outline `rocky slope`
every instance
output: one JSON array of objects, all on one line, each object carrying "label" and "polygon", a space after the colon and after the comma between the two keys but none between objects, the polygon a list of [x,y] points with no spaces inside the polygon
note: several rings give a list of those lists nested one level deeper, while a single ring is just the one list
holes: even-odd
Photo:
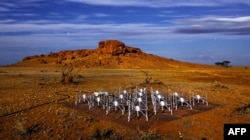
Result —
[{"label": "rocky slope", "polygon": [[98,42],[98,48],[94,49],[67,50],[65,50],[55,53],[44,54],[32,56],[28,56],[23,59],[22,62],[17,63],[16,65],[20,65],[25,66],[29,65],[42,66],[60,66],[72,64],[78,66],[88,68],[156,68],[160,69],[165,68],[191,67],[200,67],[201,65],[182,62],[171,59],[166,58],[157,56],[152,54],[148,54],[142,51],[141,49],[125,45],[123,42],[116,40],[107,40]]}]

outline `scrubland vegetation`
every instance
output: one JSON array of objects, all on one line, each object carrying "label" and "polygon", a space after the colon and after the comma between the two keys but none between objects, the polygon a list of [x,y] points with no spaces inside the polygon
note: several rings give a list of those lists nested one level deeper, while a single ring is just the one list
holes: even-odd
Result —
[{"label": "scrubland vegetation", "polygon": [[[249,86],[250,78],[250,70],[242,67],[233,67],[229,68],[217,67],[193,69],[106,69],[92,69],[85,68],[78,71],[72,83],[67,84],[61,83],[62,73],[59,68],[51,67],[0,67],[0,139],[181,139],[223,139],[223,123],[250,123],[250,109],[249,105],[250,101],[250,90]],[[77,91],[81,90],[90,93],[94,91],[105,90],[109,92],[117,91],[119,87],[124,88],[132,88],[139,85],[144,85],[165,92],[169,89],[185,94],[191,91],[198,93],[207,93],[209,102],[215,106],[211,109],[186,116],[181,116],[170,121],[157,120],[152,117],[147,123],[144,118],[136,118],[130,122],[119,122],[119,117],[110,119],[104,114],[96,115],[89,110],[82,110],[73,105]],[[134,128],[134,122],[138,122]],[[147,127],[142,127],[147,124],[148,123]]]}]

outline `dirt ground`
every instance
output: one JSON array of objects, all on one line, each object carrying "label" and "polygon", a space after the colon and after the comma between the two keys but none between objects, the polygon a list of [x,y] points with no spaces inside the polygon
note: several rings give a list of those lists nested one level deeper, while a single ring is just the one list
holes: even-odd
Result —
[{"label": "dirt ground", "polygon": [[[0,139],[173,139],[191,139],[195,140],[204,139],[211,139],[218,140],[223,139],[223,128],[225,123],[250,123],[250,67],[234,67],[226,68],[220,67],[180,69],[177,68],[169,69],[92,69],[88,68],[80,70],[75,77],[73,84],[63,84],[60,82],[62,73],[59,68],[51,67],[0,67]],[[132,117],[130,122],[127,121],[127,112],[123,115],[118,111],[114,111],[106,115],[104,110],[99,107],[95,107],[89,110],[87,104],[80,104],[75,107],[76,92],[81,90],[90,93],[97,91],[104,90],[111,93],[116,92],[120,87],[124,89],[136,87],[145,81],[146,75],[141,71],[147,71],[152,78],[151,84],[147,85],[147,89],[153,88],[163,92],[174,91],[186,95],[191,91],[195,93],[207,94],[209,105],[200,105],[194,106],[192,110],[185,108],[181,108],[175,111],[172,115],[166,110],[155,115],[149,110],[149,121],[147,121],[143,115]]]},{"label": "dirt ground", "polygon": [[136,112],[132,112],[131,119],[132,120],[128,121],[128,116],[127,109],[124,115],[119,108],[115,111],[114,106],[109,113],[110,114],[106,114],[106,109],[102,109],[104,108],[100,105],[98,107],[97,104],[89,110],[89,105],[88,107],[87,103],[83,103],[76,105],[73,103],[69,104],[65,104],[65,106],[77,109],[88,114],[90,114],[96,118],[101,119],[102,119],[122,125],[132,129],[137,127],[141,128],[139,129],[144,131],[157,126],[163,123],[171,121],[182,118],[186,116],[192,115],[213,109],[217,106],[213,104],[209,104],[209,106],[203,105],[205,104],[201,104],[195,105],[191,110],[190,108],[185,106],[180,108],[176,110],[174,108],[174,112],[171,116],[171,112],[166,109],[165,108],[162,112],[161,108],[157,108],[157,114],[154,114],[151,104],[150,102],[149,105],[148,116],[149,118],[147,122],[146,117],[146,116],[140,112],[138,118]]}]

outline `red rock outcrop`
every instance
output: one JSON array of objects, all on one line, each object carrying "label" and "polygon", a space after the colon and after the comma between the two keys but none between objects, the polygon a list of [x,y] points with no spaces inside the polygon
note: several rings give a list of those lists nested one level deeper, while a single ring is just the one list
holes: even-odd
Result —
[{"label": "red rock outcrop", "polygon": [[122,42],[117,40],[104,40],[106,41],[101,41],[98,43],[98,47],[97,50],[99,54],[104,54],[119,55],[123,54],[123,55],[127,53],[139,53],[143,52],[138,48],[135,48],[127,46]]}]

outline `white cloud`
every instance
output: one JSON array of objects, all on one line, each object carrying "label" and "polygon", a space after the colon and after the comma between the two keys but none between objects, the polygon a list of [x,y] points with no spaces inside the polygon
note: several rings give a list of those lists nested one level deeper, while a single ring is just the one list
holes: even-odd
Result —
[{"label": "white cloud", "polygon": [[[27,47],[33,48],[33,50],[39,50],[36,52],[27,52],[23,53],[19,60],[28,54],[39,54],[48,52],[53,51],[58,51],[68,49],[89,48],[97,48],[97,41],[108,39],[116,39],[124,41],[126,44],[131,45],[136,47],[140,47],[144,50],[146,50],[149,52],[153,52],[160,47],[162,53],[158,53],[160,55],[182,60],[182,54],[179,53],[175,55],[170,51],[164,51],[168,47],[174,46],[177,44],[183,45],[183,48],[187,48],[190,40],[196,41],[203,38],[208,38],[208,36],[199,34],[197,35],[190,34],[190,35],[172,33],[173,30],[179,26],[167,27],[163,25],[151,24],[140,23],[120,24],[83,24],[63,23],[59,24],[53,23],[49,21],[37,21],[33,21],[18,23],[14,23],[10,24],[0,23],[2,29],[0,32],[0,38],[1,46],[7,48],[11,51],[13,49]],[[200,62],[214,62],[215,57],[211,54],[203,54],[199,55],[190,55],[189,60],[195,61],[195,59]],[[188,60],[185,57],[184,60]],[[171,52],[171,54],[167,53]]]},{"label": "white cloud", "polygon": [[0,23],[5,23],[3,24],[9,23],[13,23],[17,21],[14,19],[3,19],[5,20],[0,20]]},{"label": "white cloud", "polygon": [[[92,31],[101,32],[111,32],[116,33],[131,32],[132,35],[134,31],[135,32],[149,33],[147,32],[154,33],[160,33],[168,31],[169,27],[160,26],[155,24],[137,23],[115,24],[86,24],[62,23],[50,23],[50,20],[38,20],[36,21],[29,21],[20,23],[10,24],[0,24],[2,28],[2,32],[10,33],[23,32],[34,32],[32,33],[41,32],[49,32],[47,31],[60,32],[66,30],[71,30],[75,32],[83,31],[94,32]],[[8,20],[11,21],[11,19]]]},{"label": "white cloud", "polygon": [[87,15],[81,15],[77,16],[77,19],[81,20],[84,19],[85,19],[89,16]]},{"label": "white cloud", "polygon": [[94,16],[99,17],[107,17],[111,16],[111,15],[103,13],[94,13]]},{"label": "white cloud", "polygon": [[250,35],[250,24],[249,26],[250,20],[250,16],[244,16],[242,17],[208,17],[198,18],[182,19],[175,21],[175,24],[180,27],[175,28],[177,33],[194,34],[215,33],[218,33],[230,35]]},{"label": "white cloud", "polygon": [[46,20],[40,20],[38,21],[30,21],[19,23],[14,23],[10,24],[0,23],[1,29],[0,34],[0,38],[1,46],[12,48],[13,47],[23,47],[25,46],[41,48],[48,46],[57,48],[61,49],[69,47],[80,47],[78,48],[93,46],[93,43],[96,48],[97,42],[101,40],[112,39],[125,40],[150,40],[154,41],[163,39],[169,36],[175,36],[170,34],[172,28],[157,25],[153,24],[137,23],[123,24],[84,24],[62,23],[52,23]]},{"label": "white cloud", "polygon": [[[250,17],[239,17],[235,18],[223,17],[203,17],[205,18],[189,19],[181,19],[177,22],[173,22],[171,26],[167,26],[162,24],[131,23],[118,24],[114,23],[106,24],[90,24],[84,23],[80,24],[74,23],[63,23],[54,21],[46,20],[33,20],[18,22],[13,19],[7,19],[0,22],[1,31],[0,32],[1,34],[0,39],[1,45],[10,46],[14,45],[25,44],[25,42],[29,42],[40,43],[40,39],[42,43],[45,40],[51,40],[55,39],[56,41],[51,42],[56,42],[66,37],[71,41],[79,43],[78,41],[86,39],[92,40],[96,40],[110,38],[135,39],[134,38],[143,40],[147,39],[153,41],[169,39],[182,38],[180,42],[182,41],[203,38],[209,38],[206,34],[210,34],[209,36],[211,39],[211,33],[216,35],[228,33],[228,34],[239,35],[250,34],[249,25],[248,25]],[[19,41],[21,42],[13,44],[12,40]],[[238,27],[246,27],[245,30]],[[34,36],[34,40],[28,39]],[[66,36],[69,31],[70,36]],[[26,39],[25,36],[29,36]],[[231,38],[227,37],[223,36],[226,38]],[[189,34],[188,36],[185,34]]]},{"label": "white cloud", "polygon": [[139,0],[139,1],[137,0],[125,0],[127,1],[123,0],[122,1],[110,0],[65,0],[68,1],[82,3],[84,3],[92,5],[103,5],[118,6],[138,6],[138,2],[140,1],[141,4],[144,5],[144,3],[149,3],[147,2],[143,2]]},{"label": "white cloud", "polygon": [[10,11],[10,9],[5,7],[0,7],[0,12],[5,12]]},{"label": "white cloud", "polygon": [[11,16],[22,17],[30,17],[39,16],[37,14],[31,13],[11,13],[7,15]]},{"label": "white cloud", "polygon": [[236,4],[234,3],[246,4],[250,5],[250,1],[244,0],[237,0],[239,1],[231,0],[208,0],[210,1],[204,0],[191,0],[185,1],[167,0],[148,1],[142,0],[119,0],[121,1],[115,0],[66,0],[66,1],[82,3],[93,5],[100,5],[119,6],[133,6],[138,7],[136,6],[147,7],[169,7],[188,6],[217,6],[227,4]]},{"label": "white cloud", "polygon": [[245,17],[241,17],[227,18],[214,18],[215,21],[228,22],[246,22],[250,23],[250,16],[243,16]]}]

